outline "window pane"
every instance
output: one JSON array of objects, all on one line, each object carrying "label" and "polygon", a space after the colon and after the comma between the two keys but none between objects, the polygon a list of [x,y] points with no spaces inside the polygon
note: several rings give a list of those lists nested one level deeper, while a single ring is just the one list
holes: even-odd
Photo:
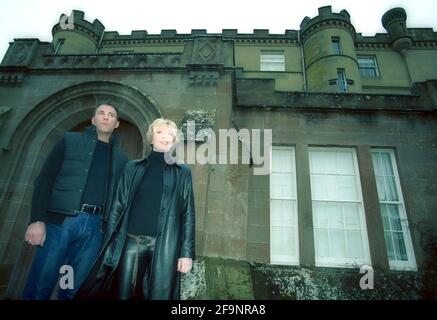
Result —
[{"label": "window pane", "polygon": [[324,229],[320,230],[317,230],[315,234],[315,252],[317,257],[330,257],[329,243],[328,230],[322,230]]},{"label": "window pane", "polygon": [[337,37],[333,37],[332,40],[332,49],[334,54],[341,54],[341,50],[340,39]]},{"label": "window pane", "polygon": [[393,176],[393,171],[391,161],[390,154],[386,153],[380,153],[381,164],[382,170],[382,174],[384,175],[388,175]]},{"label": "window pane", "polygon": [[361,225],[359,217],[359,209],[358,204],[354,203],[347,203],[343,204],[343,213],[344,217],[345,227],[349,229],[361,229]]},{"label": "window pane", "polygon": [[394,245],[395,243],[396,260],[408,260],[407,257],[405,246],[404,238],[402,232],[395,232],[393,233]]},{"label": "window pane", "polygon": [[271,227],[272,232],[271,236],[272,246],[271,245],[273,255],[283,255],[292,256],[296,255],[294,241],[294,228],[278,227]]},{"label": "window pane", "polygon": [[390,221],[390,227],[392,231],[402,231],[401,223],[397,205],[387,205],[388,210],[388,214]]},{"label": "window pane", "polygon": [[340,92],[347,92],[346,77],[344,71],[339,71],[341,70],[337,71],[337,75],[338,81],[337,81]]},{"label": "window pane", "polygon": [[346,256],[346,250],[345,235],[344,231],[334,230],[332,231],[331,232],[331,256],[335,258],[345,258]]},{"label": "window pane", "polygon": [[376,152],[372,152],[372,158],[374,170],[376,176],[381,176],[382,174],[382,165],[380,159],[380,153]]},{"label": "window pane", "polygon": [[384,230],[391,230],[390,224],[389,221],[387,204],[381,204],[380,206],[383,223]]},{"label": "window pane", "polygon": [[336,192],[334,191],[332,187],[334,184],[335,179],[333,176],[323,175],[311,175],[312,194],[312,198],[315,200],[335,199]]},{"label": "window pane", "polygon": [[376,180],[378,195],[380,201],[387,201],[387,198],[385,189],[384,178],[379,176],[380,177],[376,176]]},{"label": "window pane", "polygon": [[336,169],[335,173],[340,174],[349,175],[353,175],[355,174],[355,170],[353,162],[353,156],[351,152],[338,152],[334,160],[334,164]]},{"label": "window pane", "polygon": [[392,234],[391,232],[384,232],[384,235],[387,249],[387,253],[389,260],[395,260],[396,256],[395,254],[393,241]]},{"label": "window pane", "polygon": [[270,196],[273,198],[296,198],[295,179],[295,174],[271,173],[271,181],[270,186],[271,184]]},{"label": "window pane", "polygon": [[329,211],[327,207],[325,202],[313,202],[314,227],[317,228],[329,228]]},{"label": "window pane", "polygon": [[387,176],[384,178],[386,194],[385,196],[388,202],[389,201],[397,201],[399,200],[397,192],[397,186],[396,188],[395,178],[392,176]]},{"label": "window pane", "polygon": [[363,259],[364,257],[364,250],[362,244],[362,239],[361,232],[359,231],[346,231],[346,238],[348,250],[348,256],[352,258],[359,259]]},{"label": "window pane", "polygon": [[356,183],[355,176],[339,176],[337,179],[338,196],[337,197],[338,200],[350,201],[354,201],[358,200],[358,195]]},{"label": "window pane", "polygon": [[272,160],[272,171],[275,172],[293,173],[294,171],[294,160],[293,162],[294,154],[290,150],[274,149],[273,148],[274,156]]},{"label": "window pane", "polygon": [[295,214],[296,210],[295,205],[295,201],[287,200],[271,200],[271,224],[275,226],[280,226],[289,227],[294,226],[293,218]]}]

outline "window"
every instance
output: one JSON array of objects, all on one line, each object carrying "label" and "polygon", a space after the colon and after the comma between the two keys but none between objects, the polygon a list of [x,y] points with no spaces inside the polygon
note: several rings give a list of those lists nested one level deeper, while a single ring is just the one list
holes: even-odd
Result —
[{"label": "window", "polygon": [[65,42],[65,39],[59,39],[56,45],[54,54],[59,54]]},{"label": "window", "polygon": [[371,56],[360,56],[358,57],[359,71],[361,76],[364,77],[371,78],[375,78],[379,76],[378,70],[376,62],[376,58]]},{"label": "window", "polygon": [[337,85],[338,87],[339,92],[347,92],[348,90],[348,85],[353,85],[353,80],[347,79],[345,74],[345,70],[343,69],[337,69],[337,79],[330,79],[329,82],[330,85]]},{"label": "window", "polygon": [[341,69],[337,69],[337,84],[340,92],[347,92],[347,85],[346,80],[345,71]]},{"label": "window", "polygon": [[281,51],[263,51],[261,52],[260,63],[260,70],[263,71],[285,71],[285,62],[284,53]]},{"label": "window", "polygon": [[396,164],[394,151],[390,149],[375,149],[372,149],[372,157],[377,186],[379,200],[384,230],[384,234],[390,266],[391,269],[402,270],[417,270],[406,214],[405,207]]},{"label": "window", "polygon": [[370,264],[370,258],[362,197],[356,153],[355,149],[349,148],[322,148],[314,147],[309,149],[311,189],[316,262],[316,266],[347,267],[358,267],[364,264]]},{"label": "window", "polygon": [[331,39],[332,45],[332,49],[334,54],[341,54],[342,52],[340,41],[340,38],[338,37],[332,37]]},{"label": "window", "polygon": [[292,147],[275,147],[272,147],[271,159],[270,190],[270,261],[274,264],[299,264],[298,228],[297,205],[296,175],[295,158],[295,149]]}]

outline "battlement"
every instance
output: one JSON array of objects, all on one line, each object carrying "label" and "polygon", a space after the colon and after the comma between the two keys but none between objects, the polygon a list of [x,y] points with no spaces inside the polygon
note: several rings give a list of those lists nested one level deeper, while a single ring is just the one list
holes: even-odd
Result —
[{"label": "battlement", "polygon": [[[361,33],[356,33],[354,27],[351,23],[350,16],[346,10],[342,10],[338,13],[334,13],[331,6],[325,6],[318,9],[318,16],[313,18],[305,17],[300,25],[300,31],[287,29],[282,33],[272,33],[267,29],[253,29],[253,33],[239,33],[237,29],[222,29],[222,33],[210,33],[205,29],[192,29],[190,33],[179,33],[174,29],[163,29],[160,33],[154,34],[150,34],[145,30],[134,30],[129,34],[120,34],[116,31],[106,31],[104,26],[97,18],[91,23],[85,19],[84,12],[77,10],[73,10],[70,16],[61,15],[60,20],[64,19],[67,23],[71,21],[74,25],[75,30],[90,37],[97,43],[101,40],[105,43],[116,44],[140,43],[168,41],[178,43],[198,37],[221,37],[228,40],[234,40],[238,43],[251,42],[297,43],[299,36],[299,31],[302,39],[304,39],[321,27],[331,25],[348,30],[357,43],[364,43],[368,44],[381,43],[385,44],[390,42],[390,37],[389,33],[378,33],[373,36],[362,37]],[[432,28],[417,28],[408,30],[414,41],[427,41],[435,42],[437,35]],[[383,24],[390,20],[399,17],[404,18],[402,8],[396,8],[388,11],[383,17]],[[53,27],[52,34],[54,35],[58,32],[63,31],[59,22]],[[71,16],[72,20],[68,20]],[[103,32],[103,38],[101,38]]]},{"label": "battlement", "polygon": [[340,11],[340,13],[332,13],[332,6],[319,7],[318,11],[319,15],[311,19],[307,16],[303,19],[300,25],[302,35],[302,39],[308,36],[320,26],[325,25],[332,23],[338,26],[341,26],[350,31],[353,37],[355,36],[355,31],[354,27],[351,23],[350,17],[349,13],[345,10]]},{"label": "battlement", "polygon": [[293,30],[287,30],[282,34],[271,34],[268,29],[254,29],[252,33],[238,33],[238,29],[222,29],[222,33],[208,33],[206,29],[192,29],[190,33],[178,33],[177,30],[171,29],[163,29],[160,34],[150,34],[145,30],[133,30],[130,35],[121,35],[116,31],[108,31],[104,33],[103,40],[137,40],[160,39],[180,39],[184,40],[194,38],[198,36],[214,36],[212,37],[220,36],[224,38],[241,39],[297,39],[297,31]]},{"label": "battlement", "polygon": [[[98,42],[105,28],[103,24],[97,19],[96,19],[91,23],[85,20],[83,11],[76,10],[72,10],[71,14],[68,17],[66,14],[62,14],[58,23],[52,28],[52,34],[54,37],[56,33],[61,31],[71,29],[83,33],[91,37]],[[64,23],[65,25],[64,27],[60,24]]]}]

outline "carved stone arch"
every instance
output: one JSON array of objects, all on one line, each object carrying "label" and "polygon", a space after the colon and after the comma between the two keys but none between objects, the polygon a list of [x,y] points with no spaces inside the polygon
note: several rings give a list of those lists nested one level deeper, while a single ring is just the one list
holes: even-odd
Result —
[{"label": "carved stone arch", "polygon": [[[22,238],[29,219],[31,196],[33,188],[33,182],[41,167],[48,153],[57,141],[62,137],[63,133],[90,119],[94,109],[98,104],[107,102],[115,105],[119,111],[119,118],[128,122],[137,128],[141,135],[143,154],[150,148],[146,142],[146,135],[149,124],[158,117],[162,117],[161,111],[152,103],[148,97],[135,88],[118,83],[107,81],[95,81],[82,83],[60,90],[42,101],[29,112],[17,127],[9,142],[9,151],[2,155],[4,161],[9,165],[0,169],[1,180],[5,182],[0,199],[0,208],[3,213],[0,222],[1,241],[6,245],[0,246],[0,264],[14,264],[21,249],[20,256],[29,256],[29,249],[22,249],[23,243]],[[8,291],[8,296],[14,296],[20,291],[23,284],[23,272],[18,272],[15,267]]]}]

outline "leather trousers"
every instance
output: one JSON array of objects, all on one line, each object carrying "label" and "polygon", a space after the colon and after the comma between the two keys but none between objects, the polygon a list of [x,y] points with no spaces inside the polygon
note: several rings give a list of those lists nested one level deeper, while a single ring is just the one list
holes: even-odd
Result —
[{"label": "leather trousers", "polygon": [[150,273],[156,238],[151,236],[136,236],[128,233],[126,240],[117,270],[115,280],[117,298],[121,300],[128,300],[135,299],[148,300],[149,284]]}]

